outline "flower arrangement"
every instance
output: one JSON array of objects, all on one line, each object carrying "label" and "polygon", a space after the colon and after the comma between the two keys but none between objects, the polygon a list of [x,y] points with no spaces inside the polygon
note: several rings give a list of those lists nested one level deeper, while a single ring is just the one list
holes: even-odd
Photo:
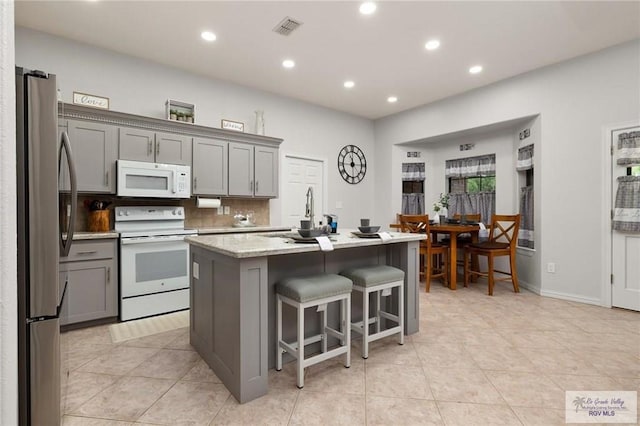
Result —
[{"label": "flower arrangement", "polygon": [[448,209],[449,205],[449,194],[445,194],[441,193],[440,192],[439,201],[435,202],[433,206],[434,211],[436,212],[440,212],[441,210]]}]

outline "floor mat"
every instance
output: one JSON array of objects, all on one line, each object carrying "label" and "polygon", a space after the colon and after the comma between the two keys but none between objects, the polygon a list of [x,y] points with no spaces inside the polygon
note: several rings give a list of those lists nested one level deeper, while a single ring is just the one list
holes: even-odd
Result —
[{"label": "floor mat", "polygon": [[109,329],[113,343],[118,343],[124,341],[147,336],[189,326],[189,310],[183,311],[136,320],[129,321],[111,325]]}]

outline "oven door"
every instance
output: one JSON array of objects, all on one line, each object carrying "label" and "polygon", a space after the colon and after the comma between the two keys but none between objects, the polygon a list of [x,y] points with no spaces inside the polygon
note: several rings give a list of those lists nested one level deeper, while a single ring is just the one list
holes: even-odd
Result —
[{"label": "oven door", "polygon": [[189,245],[184,241],[185,235],[178,235],[174,236],[162,236],[127,238],[121,238],[121,297],[123,298],[168,291],[180,289],[189,288]]}]

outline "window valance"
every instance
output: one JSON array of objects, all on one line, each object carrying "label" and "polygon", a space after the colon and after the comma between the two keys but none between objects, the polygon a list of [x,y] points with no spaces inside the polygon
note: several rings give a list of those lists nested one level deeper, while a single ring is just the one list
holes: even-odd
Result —
[{"label": "window valance", "polygon": [[451,160],[447,160],[445,164],[445,176],[448,178],[471,177],[490,176],[495,175],[495,167],[496,165],[495,154],[486,155]]},{"label": "window valance", "polygon": [[613,229],[618,231],[640,233],[640,176],[622,176],[617,178],[618,186],[616,196],[613,223]]},{"label": "window valance", "polygon": [[618,138],[618,145],[617,143],[618,155],[617,164],[623,166],[640,165],[640,131],[631,132],[621,133]]},{"label": "window valance", "polygon": [[518,153],[518,157],[516,169],[520,171],[528,170],[533,168],[534,146],[533,144],[519,148]]},{"label": "window valance", "polygon": [[425,163],[402,163],[402,181],[410,181],[425,180]]}]

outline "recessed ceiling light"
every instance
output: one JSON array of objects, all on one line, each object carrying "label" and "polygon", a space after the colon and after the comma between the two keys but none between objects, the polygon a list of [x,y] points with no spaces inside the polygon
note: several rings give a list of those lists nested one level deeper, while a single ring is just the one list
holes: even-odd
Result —
[{"label": "recessed ceiling light", "polygon": [[472,74],[476,74],[481,72],[483,69],[483,67],[479,65],[476,65],[469,68],[469,72]]},{"label": "recessed ceiling light", "polygon": [[352,81],[345,81],[344,83],[344,87],[347,88],[353,88],[355,85],[356,84]]},{"label": "recessed ceiling light", "polygon": [[389,103],[393,103],[397,102],[398,98],[394,96],[391,96],[387,98],[387,100]]},{"label": "recessed ceiling light", "polygon": [[286,68],[291,68],[295,67],[295,63],[293,60],[287,59],[282,62],[282,66]]},{"label": "recessed ceiling light", "polygon": [[210,42],[213,41],[215,41],[217,37],[216,36],[213,32],[207,31],[203,31],[201,34],[202,39],[203,39]]},{"label": "recessed ceiling light", "polygon": [[374,13],[377,7],[375,3],[373,2],[365,2],[360,5],[360,6],[359,10],[361,14],[368,15]]},{"label": "recessed ceiling light", "polygon": [[425,48],[428,50],[433,50],[437,49],[440,45],[440,41],[435,39],[431,40],[430,40],[425,44]]}]

